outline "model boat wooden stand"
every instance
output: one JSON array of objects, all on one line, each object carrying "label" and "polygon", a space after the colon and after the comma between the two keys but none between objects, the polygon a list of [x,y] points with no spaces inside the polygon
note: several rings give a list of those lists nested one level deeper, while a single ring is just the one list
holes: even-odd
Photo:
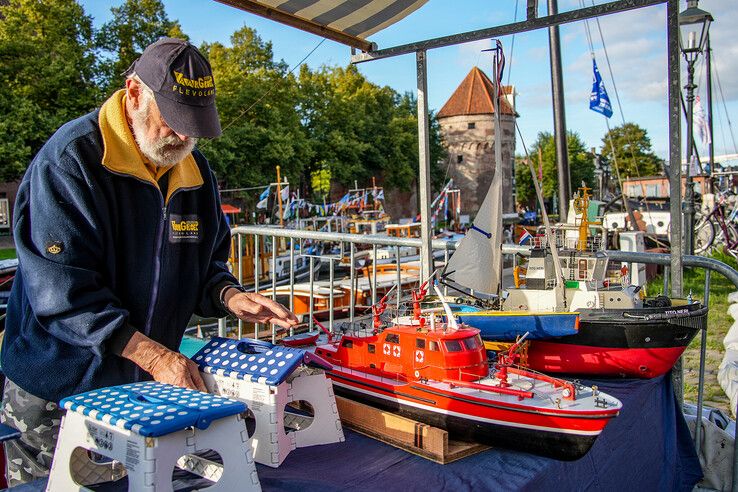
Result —
[{"label": "model boat wooden stand", "polygon": [[[249,339],[238,340],[215,337],[192,358],[200,367],[203,379],[209,392],[233,398],[245,402],[253,414],[255,425],[251,439],[255,462],[277,468],[292,450],[301,447],[345,441],[331,383],[326,377],[322,368],[331,368],[329,364],[310,352],[299,349],[273,345],[267,342]],[[286,410],[288,404],[295,406],[296,412],[301,411],[297,402],[308,402],[313,414],[309,425],[287,432],[290,422],[296,420]]]},{"label": "model boat wooden stand", "polygon": [[338,396],[336,400],[341,420],[344,425],[358,432],[398,448],[438,463],[445,464],[488,450],[489,446],[452,440],[447,431],[429,425]]}]

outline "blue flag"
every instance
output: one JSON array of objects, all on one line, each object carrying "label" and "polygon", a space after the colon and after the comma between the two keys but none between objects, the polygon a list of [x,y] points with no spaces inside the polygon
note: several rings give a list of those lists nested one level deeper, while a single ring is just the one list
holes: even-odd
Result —
[{"label": "blue flag", "polygon": [[264,191],[263,191],[259,197],[259,200],[263,200],[267,198],[269,196],[270,190],[270,186],[267,186]]},{"label": "blue flag", "polygon": [[590,109],[603,115],[610,119],[613,113],[610,101],[603,81],[598,69],[595,59],[593,57],[593,71],[594,77],[592,89],[590,97]]}]

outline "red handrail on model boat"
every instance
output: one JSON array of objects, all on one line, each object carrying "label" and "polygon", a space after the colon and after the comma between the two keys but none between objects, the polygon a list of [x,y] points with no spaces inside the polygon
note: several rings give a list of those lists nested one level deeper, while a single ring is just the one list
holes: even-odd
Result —
[{"label": "red handrail on model boat", "polygon": [[521,399],[526,398],[533,398],[534,394],[530,391],[518,390],[510,388],[506,388],[497,386],[486,385],[478,383],[458,380],[445,379],[442,381],[453,386],[463,387],[496,393],[516,396]]}]

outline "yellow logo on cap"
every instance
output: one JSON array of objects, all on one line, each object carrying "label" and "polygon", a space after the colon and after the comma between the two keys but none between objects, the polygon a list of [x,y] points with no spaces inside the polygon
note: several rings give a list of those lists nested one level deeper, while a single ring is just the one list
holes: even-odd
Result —
[{"label": "yellow logo on cap", "polygon": [[181,72],[173,71],[177,83],[191,88],[200,89],[213,88],[214,84],[212,76],[199,77],[198,79],[190,79],[186,77]]}]

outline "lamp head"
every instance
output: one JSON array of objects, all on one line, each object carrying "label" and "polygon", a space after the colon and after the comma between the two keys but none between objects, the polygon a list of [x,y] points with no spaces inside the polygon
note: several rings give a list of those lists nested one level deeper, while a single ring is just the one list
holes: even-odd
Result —
[{"label": "lamp head", "polygon": [[688,0],[687,8],[679,14],[680,36],[680,47],[685,59],[689,62],[694,61],[697,57],[704,49],[708,35],[710,23],[714,20],[710,13],[698,8],[698,0]]}]

